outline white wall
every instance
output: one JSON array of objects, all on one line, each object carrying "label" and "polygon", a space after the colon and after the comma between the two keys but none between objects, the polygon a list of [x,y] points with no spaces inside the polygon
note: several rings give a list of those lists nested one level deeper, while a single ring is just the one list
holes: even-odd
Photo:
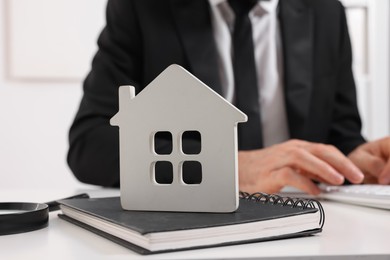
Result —
[{"label": "white wall", "polygon": [[[90,20],[87,15],[84,20],[88,27],[78,27],[74,22],[72,27],[68,27],[67,37],[80,37],[80,33],[86,30],[79,47],[77,44],[61,46],[47,43],[47,38],[39,47],[40,39],[34,39],[30,45],[28,39],[19,40],[28,30],[28,35],[33,38],[39,36],[31,32],[34,28],[26,15],[19,14],[11,19],[9,9],[12,5],[13,11],[27,10],[37,18],[37,22],[42,21],[47,13],[53,11],[47,5],[48,1],[40,0],[29,1],[21,0],[1,0],[0,5],[0,172],[0,189],[15,188],[32,188],[43,184],[53,188],[72,187],[80,184],[72,175],[66,163],[66,154],[68,146],[67,136],[69,127],[72,121],[81,97],[81,82],[88,70],[91,58],[96,49],[96,39],[103,23],[105,1],[89,0],[83,0],[80,5],[78,0],[52,1],[58,3],[69,3],[66,15],[52,16],[53,24],[50,28],[50,20],[46,22],[57,41],[60,36],[57,31],[56,22],[62,28],[69,24],[69,20],[76,21],[82,13],[75,11],[81,6],[83,11],[95,19]],[[75,72],[74,67],[67,71],[63,70],[64,77],[51,77],[60,66],[65,56],[76,59],[76,64],[79,70]],[[51,72],[46,79],[39,73],[43,71],[39,66],[53,61]],[[50,55],[46,56],[41,52],[50,48]],[[26,58],[33,53],[37,57],[32,60]],[[10,64],[21,64],[17,67],[11,68]],[[24,41],[25,45],[14,47]],[[30,70],[23,65],[30,64]],[[26,2],[35,3],[26,6]],[[21,20],[25,24],[17,24]],[[28,74],[29,70],[36,73]],[[18,27],[18,31],[11,30]],[[16,38],[17,44],[13,44]],[[86,52],[81,55],[82,50]]]}]

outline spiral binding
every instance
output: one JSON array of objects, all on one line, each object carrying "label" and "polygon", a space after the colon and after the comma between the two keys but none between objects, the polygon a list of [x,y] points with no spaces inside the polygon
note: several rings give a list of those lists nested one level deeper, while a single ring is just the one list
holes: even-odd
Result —
[{"label": "spiral binding", "polygon": [[325,215],[324,210],[320,202],[314,199],[304,199],[300,198],[286,197],[275,194],[270,194],[259,192],[254,193],[250,194],[246,192],[241,192],[240,190],[239,197],[242,199],[244,199],[262,203],[265,204],[270,204],[284,206],[289,206],[293,208],[300,208],[304,209],[308,208],[317,209],[320,211],[320,219],[319,223],[321,228],[323,227],[325,220]]}]

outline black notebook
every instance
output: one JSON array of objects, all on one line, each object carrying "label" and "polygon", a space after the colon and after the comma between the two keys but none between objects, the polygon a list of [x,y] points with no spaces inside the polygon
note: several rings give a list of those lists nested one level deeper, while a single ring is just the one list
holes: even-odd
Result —
[{"label": "black notebook", "polygon": [[322,231],[324,220],[324,212],[320,203],[314,200],[307,200],[287,198],[283,198],[276,195],[259,194],[242,194],[237,212],[230,213],[200,213],[125,211],[121,207],[119,197],[64,200],[60,201],[60,207],[62,211],[61,218],[80,226],[142,254],[158,253],[189,249],[228,245],[311,235]]}]

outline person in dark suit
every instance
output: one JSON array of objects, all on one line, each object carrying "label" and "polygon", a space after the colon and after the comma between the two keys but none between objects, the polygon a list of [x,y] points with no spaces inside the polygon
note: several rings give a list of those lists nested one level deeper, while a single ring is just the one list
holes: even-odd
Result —
[{"label": "person in dark suit", "polygon": [[[253,32],[257,58],[257,80],[262,84],[279,86],[260,94],[280,91],[277,109],[272,108],[267,111],[282,111],[275,115],[263,112],[278,102],[261,96],[262,122],[264,141],[244,147],[239,139],[239,172],[240,190],[250,192],[258,191],[276,192],[285,186],[293,186],[311,194],[320,193],[314,181],[340,185],[346,180],[355,184],[365,181],[386,184],[390,183],[390,138],[367,143],[361,134],[361,123],[357,107],[355,86],[351,66],[351,49],[344,8],[337,0],[271,0],[270,3],[255,3],[251,13]],[[163,70],[172,63],[181,65],[213,89],[235,104],[237,93],[232,82],[232,67],[223,36],[229,26],[229,12],[231,1],[207,0],[176,0],[164,1],[142,0],[111,0],[107,6],[107,23],[98,40],[99,49],[93,60],[92,69],[84,82],[84,95],[69,134],[70,146],[68,156],[68,163],[75,176],[82,182],[104,186],[119,186],[119,136],[117,128],[110,126],[109,120],[118,110],[118,86],[123,85],[133,85],[138,93]],[[264,34],[273,35],[268,46],[263,44],[262,36],[256,36],[257,29],[268,28]],[[261,15],[267,12],[276,14],[261,25]],[[276,139],[267,143],[275,131],[281,130]],[[271,74],[276,75],[274,83],[270,83]],[[220,13],[220,6],[228,13]],[[275,121],[282,122],[272,127]],[[268,72],[273,63],[275,68]],[[276,54],[270,58],[270,53]]]}]

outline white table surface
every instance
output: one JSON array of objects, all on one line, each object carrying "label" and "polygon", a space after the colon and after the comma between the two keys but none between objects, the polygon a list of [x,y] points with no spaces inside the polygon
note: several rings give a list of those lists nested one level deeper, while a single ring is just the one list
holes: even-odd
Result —
[{"label": "white table surface", "polygon": [[[310,259],[314,258],[325,259],[337,259],[342,258],[353,259],[359,256],[359,259],[390,259],[390,210],[384,210],[325,201],[322,201],[326,216],[325,226],[322,233],[313,236],[248,244],[160,254],[143,256],[95,234],[58,218],[59,211],[50,213],[49,227],[35,231],[12,235],[0,236],[0,259],[55,259],[190,259],[256,259],[263,258],[282,259],[288,258],[299,259]],[[16,201],[43,202],[57,199],[86,191],[91,197],[118,196],[120,191],[113,189],[93,189],[89,187],[87,189],[51,190],[47,189],[35,190],[0,190],[0,201],[5,202]]]}]

